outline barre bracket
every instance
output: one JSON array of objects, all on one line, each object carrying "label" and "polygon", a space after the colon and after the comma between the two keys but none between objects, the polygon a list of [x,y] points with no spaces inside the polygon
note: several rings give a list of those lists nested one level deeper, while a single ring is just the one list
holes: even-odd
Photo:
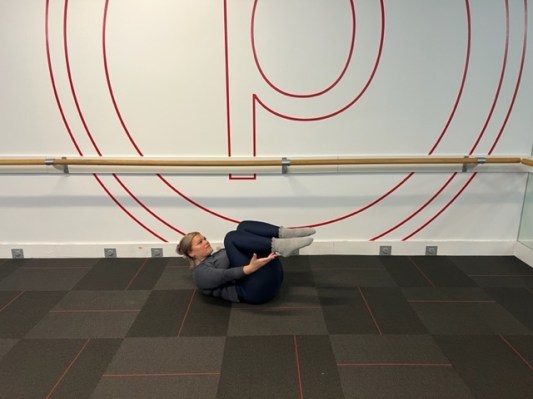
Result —
[{"label": "barre bracket", "polygon": [[281,161],[282,170],[282,174],[287,174],[288,172],[288,168],[290,165],[290,161],[287,157],[283,157]]},{"label": "barre bracket", "polygon": [[[45,159],[45,165],[50,166],[50,165],[57,169],[61,171],[65,174],[69,174],[70,173],[69,170],[68,163],[60,164],[55,164],[55,163],[54,159]],[[68,159],[65,157],[60,158],[63,160],[64,160]]]}]

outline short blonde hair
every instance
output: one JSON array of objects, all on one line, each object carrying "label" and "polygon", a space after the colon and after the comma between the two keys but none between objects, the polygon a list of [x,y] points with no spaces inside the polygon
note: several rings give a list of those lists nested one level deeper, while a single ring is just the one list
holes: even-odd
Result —
[{"label": "short blonde hair", "polygon": [[192,269],[195,265],[196,266],[194,258],[193,258],[188,254],[191,250],[194,237],[200,234],[199,232],[192,232],[188,233],[184,236],[182,238],[178,244],[176,250],[179,255],[183,255],[184,256],[189,260],[190,266]]}]

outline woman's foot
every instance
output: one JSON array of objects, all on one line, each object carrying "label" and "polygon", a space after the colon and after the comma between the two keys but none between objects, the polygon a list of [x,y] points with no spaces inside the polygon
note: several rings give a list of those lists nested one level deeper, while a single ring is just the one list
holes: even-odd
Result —
[{"label": "woman's foot", "polygon": [[296,254],[299,249],[310,245],[313,241],[313,237],[294,237],[290,238],[272,238],[272,251],[283,257],[287,257]]},{"label": "woman's foot", "polygon": [[302,237],[306,237],[312,235],[316,233],[316,230],[313,228],[286,228],[282,226],[282,227],[279,228],[279,238],[287,238]]}]

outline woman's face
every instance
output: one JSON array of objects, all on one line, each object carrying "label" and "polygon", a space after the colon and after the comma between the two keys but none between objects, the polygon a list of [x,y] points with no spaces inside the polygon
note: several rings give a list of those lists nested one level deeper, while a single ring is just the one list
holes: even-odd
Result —
[{"label": "woman's face", "polygon": [[193,258],[196,262],[200,262],[212,253],[213,250],[208,240],[201,234],[198,234],[193,237],[192,242],[191,248],[188,255]]}]

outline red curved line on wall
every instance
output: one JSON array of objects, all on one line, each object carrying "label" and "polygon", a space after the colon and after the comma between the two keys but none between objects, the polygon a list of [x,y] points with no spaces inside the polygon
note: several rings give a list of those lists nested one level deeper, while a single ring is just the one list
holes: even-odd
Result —
[{"label": "red curved line on wall", "polygon": [[[493,152],[496,146],[499,141],[507,123],[515,103],[520,86],[524,68],[527,50],[528,15],[528,11],[527,0],[524,0],[524,30],[522,52],[519,72],[517,80],[510,105],[504,120],[489,152],[489,156]],[[446,206],[429,220],[413,232],[401,240],[403,241],[407,240],[422,230],[444,212],[459,196],[469,185],[477,174],[478,173],[473,173],[471,178],[467,181],[456,195],[450,200]]]},{"label": "red curved line on wall", "polygon": [[167,240],[150,229],[146,226],[124,207],[108,189],[105,185],[96,174],[93,174],[93,175],[100,185],[108,195],[122,211],[123,211],[133,220],[142,227],[160,240],[164,242],[168,242]]},{"label": "red curved line on wall", "polygon": [[45,7],[45,42],[47,61],[48,67],[51,83],[55,98],[63,123],[78,154],[82,156],[82,152],[75,138],[66,118],[63,108],[61,104],[56,84],[52,66],[50,50],[49,37],[49,4],[50,0],[46,0]]},{"label": "red curved line on wall", "polygon": [[[460,87],[450,114],[447,121],[436,142],[429,153],[431,155],[441,141],[448,129],[454,117],[461,99],[464,88],[469,67],[471,46],[471,23],[470,10],[468,0],[465,0],[467,16],[467,48],[465,60],[465,66],[463,70],[463,74]],[[336,222],[345,219],[363,211],[374,205],[391,194],[397,189],[407,182],[414,174],[412,171],[403,180],[390,190],[375,201],[355,211],[335,219],[332,219],[324,222],[312,224],[310,226],[316,227]],[[375,240],[389,232],[394,230],[407,221],[407,219],[396,226],[373,238],[370,240]],[[418,213],[429,204],[427,202],[423,207],[415,212]],[[256,127],[254,119],[254,137]]]},{"label": "red curved line on wall", "polygon": [[289,120],[307,122],[328,119],[341,113],[352,107],[362,96],[366,91],[375,77],[381,58],[383,48],[385,32],[385,21],[384,0],[380,0],[381,18],[381,27],[379,47],[372,71],[367,81],[359,93],[347,104],[336,111],[325,115],[315,117],[305,118],[297,117],[286,115],[276,111],[272,108],[268,107],[258,96],[254,94],[254,99],[268,112],[280,118]]},{"label": "red curved line on wall", "polygon": [[65,0],[63,14],[63,30],[64,52],[65,61],[68,79],[71,92],[75,105],[77,112],[86,133],[98,155],[101,156],[102,154],[91,133],[80,107],[76,91],[74,86],[71,69],[70,62],[68,46],[68,27],[67,23],[68,19],[68,8],[69,0]]},{"label": "red curved line on wall", "polygon": [[404,224],[410,220],[424,209],[438,197],[442,192],[454,179],[456,172],[451,175],[448,179],[433,196],[408,217],[404,219],[399,223],[393,227],[386,231],[372,238],[370,241],[374,241],[379,239],[400,227]]},{"label": "red curved line on wall", "polygon": [[[175,227],[166,221],[161,217],[154,212],[146,205],[141,201],[138,198],[123,182],[123,181],[114,174],[113,175],[118,182],[123,188],[130,196],[132,198],[146,211],[160,222],[169,228],[178,233],[185,236],[186,233]],[[169,242],[166,239],[165,242]]]},{"label": "red curved line on wall", "polygon": [[513,94],[511,103],[507,113],[498,133],[497,137],[489,151],[489,155],[492,154],[506,126],[511,113],[514,106],[521,82],[522,77],[524,68],[527,50],[527,43],[528,21],[528,5],[527,0],[523,0],[524,8],[524,32],[523,39],[522,54],[518,77]]},{"label": "red curved line on wall", "polygon": [[257,4],[259,0],[255,0],[253,6],[251,24],[251,43],[254,60],[257,68],[264,81],[273,89],[281,94],[291,97],[300,98],[306,98],[318,96],[328,92],[338,84],[345,74],[350,64],[353,54],[355,42],[355,32],[356,21],[354,0],[349,0],[351,10],[352,22],[352,27],[350,47],[345,64],[339,76],[327,87],[319,92],[307,94],[297,94],[284,91],[271,82],[267,77],[262,68],[257,54],[255,40],[255,24]]},{"label": "red curved line on wall", "polygon": [[311,227],[317,227],[326,225],[330,224],[349,218],[366,210],[370,208],[380,202],[391,194],[405,183],[413,175],[413,171],[406,176],[392,188],[387,192],[368,204],[352,212],[339,217],[322,222],[311,224],[305,225]]},{"label": "red curved line on wall", "polygon": [[[65,59],[68,78],[72,96],[73,97],[78,115],[83,125],[84,129],[92,144],[100,157],[102,154],[89,128],[79,103],[72,76],[68,47],[68,31],[67,27],[68,15],[68,0],[65,0],[63,19],[63,26],[64,48]],[[116,174],[111,174],[115,179],[132,198],[144,209],[157,219],[178,233],[184,234],[180,231],[171,226],[154,213],[128,189],[122,181]],[[165,242],[169,242],[153,231],[154,230],[149,229],[143,224],[140,224],[149,230],[148,231]],[[137,218],[133,218],[137,223],[141,223]],[[105,186],[103,182],[99,180],[100,185]],[[130,217],[133,215],[129,212],[126,212]],[[106,187],[106,193],[110,192]],[[119,206],[124,210],[125,210],[125,207]],[[119,200],[113,200],[117,203]]]},{"label": "red curved line on wall", "polygon": [[[76,148],[79,155],[84,155],[76,140],[66,117],[58,92],[52,65],[49,40],[49,0],[46,0],[45,9],[45,38],[48,67],[57,107],[62,117],[63,122],[67,130],[72,141]],[[151,230],[127,211],[124,208],[120,203],[107,189],[100,180],[96,174],[92,175],[100,184],[116,204],[120,207],[136,222],[147,231],[156,237],[161,239],[166,242],[164,239]],[[68,55],[66,43],[66,15],[68,4],[68,0],[65,0],[63,25],[65,45],[64,48],[67,64],[67,69],[70,73],[70,68],[68,64]],[[71,75],[69,75],[70,84],[71,82],[72,84]]]},{"label": "red curved line on wall", "polygon": [[239,223],[239,221],[235,219],[226,216],[209,209],[188,197],[182,193],[169,182],[162,176],[159,173],[157,176],[173,191],[185,200],[196,207],[212,215],[222,219],[228,221],[235,223]]},{"label": "red curved line on wall", "polygon": [[[508,58],[509,38],[509,24],[510,26],[508,0],[506,0],[506,37],[502,67],[499,80],[492,104],[484,124],[474,144],[469,153],[471,155],[484,135],[487,127],[493,114],[494,110],[499,99],[499,95],[502,87]],[[457,175],[455,172],[437,191],[433,196],[414,212],[393,227],[382,233],[372,238],[371,241],[376,240],[397,229],[413,218],[434,201]],[[464,77],[466,77],[467,68],[465,68],[465,73]],[[463,79],[463,88],[464,86],[465,79]],[[470,18],[468,18],[469,22],[469,28],[470,26]],[[467,9],[467,13],[469,16],[469,12]],[[470,50],[470,45],[468,47]]]},{"label": "red curved line on wall", "polygon": [[[103,49],[104,69],[108,88],[113,104],[115,111],[123,129],[127,136],[139,155],[143,157],[143,153],[137,145],[126,124],[122,116],[113,91],[107,60],[106,32],[108,9],[109,0],[106,0],[104,10],[102,39],[103,41]],[[192,205],[222,219],[236,223],[240,221],[225,216],[211,210],[201,205],[185,195],[175,187],[160,174],[155,175],[166,184],[170,189]],[[134,200],[148,212],[163,224],[180,234],[184,235],[185,233],[172,225],[159,216],[143,203],[116,177],[121,185]]]},{"label": "red curved line on wall", "polygon": [[470,155],[474,152],[485,133],[494,111],[497,104],[503,83],[504,78],[508,59],[509,43],[510,17],[509,12],[509,0],[505,0],[506,16],[506,36],[503,63],[497,88],[492,104],[491,108],[484,124],[481,131],[478,136],[476,141],[470,150],[469,155]]},{"label": "red curved line on wall", "polygon": [[427,155],[432,155],[440,143],[448,129],[454,117],[461,99],[465,84],[468,73],[470,59],[471,45],[471,15],[470,11],[469,0],[465,0],[466,11],[467,19],[467,49],[465,61],[465,65],[461,82],[460,89],[451,113],[449,116],[447,121],[437,140]]},{"label": "red curved line on wall", "polygon": [[106,79],[107,84],[110,95],[115,111],[124,131],[138,154],[139,155],[143,156],[143,154],[132,137],[125,123],[116,101],[112,86],[110,80],[108,71],[107,52],[106,46],[107,24],[107,20],[109,0],[106,0],[104,8],[103,25],[103,33],[102,31],[103,39],[102,41],[103,45],[103,57],[104,67]]},{"label": "red curved line on wall", "polygon": [[426,227],[437,218],[457,199],[473,180],[477,173],[477,172],[472,174],[472,175],[463,186],[447,204],[435,214],[435,215],[414,231],[402,239],[402,241],[406,241]]}]

